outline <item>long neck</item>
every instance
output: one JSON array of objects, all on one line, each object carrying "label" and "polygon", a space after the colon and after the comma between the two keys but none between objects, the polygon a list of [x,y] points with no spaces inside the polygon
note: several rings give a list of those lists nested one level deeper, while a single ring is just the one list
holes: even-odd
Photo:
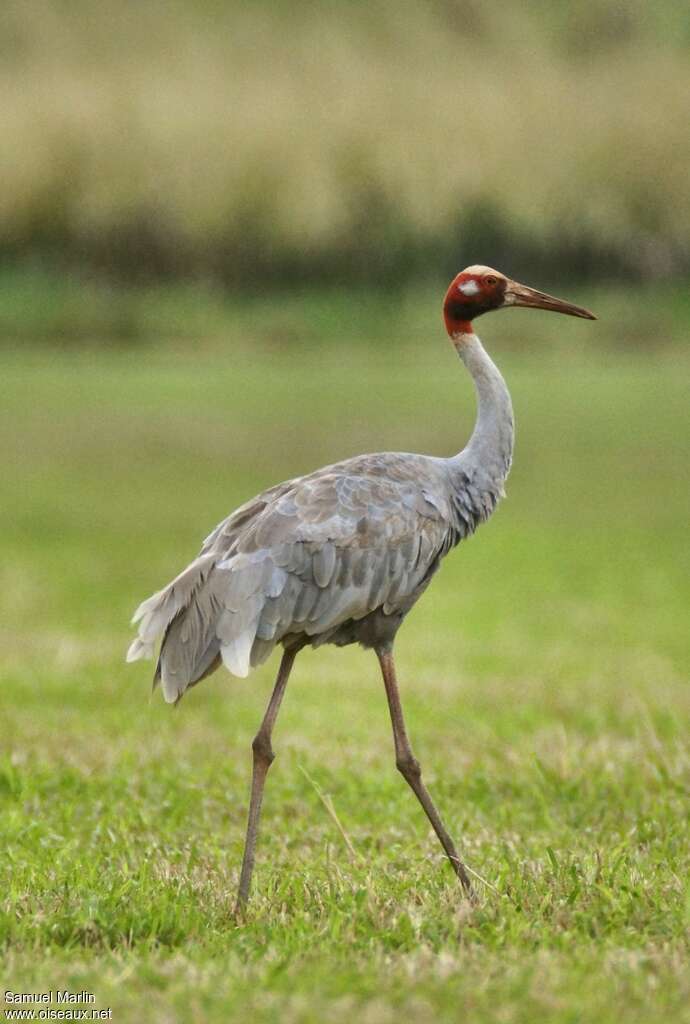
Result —
[{"label": "long neck", "polygon": [[468,444],[459,454],[449,461],[451,469],[469,478],[476,489],[492,496],[495,503],[503,493],[503,485],[509,471],[512,459],[514,436],[514,423],[511,399],[503,377],[474,333],[462,333],[453,336],[454,347],[473,379],[477,395],[478,409],[475,426]]}]

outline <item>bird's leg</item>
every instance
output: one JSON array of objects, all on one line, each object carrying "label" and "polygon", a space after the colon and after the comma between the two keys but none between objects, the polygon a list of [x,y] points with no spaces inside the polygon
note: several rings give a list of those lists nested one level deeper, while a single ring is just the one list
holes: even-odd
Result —
[{"label": "bird's leg", "polygon": [[408,738],[396,679],[394,662],[391,650],[383,648],[376,651],[380,663],[389,706],[392,724],[397,767],[416,795],[433,827],[454,870],[462,885],[464,891],[468,896],[472,896],[472,886],[466,869],[421,777],[421,767],[414,755]]},{"label": "bird's leg", "polygon": [[265,781],[269,769],[275,757],[271,743],[272,730],[275,723],[291,670],[299,647],[291,647],[284,651],[273,692],[260,727],[252,743],[253,767],[250,803],[246,838],[235,912],[236,916],[242,916],[247,903],[254,864],[256,843]]}]

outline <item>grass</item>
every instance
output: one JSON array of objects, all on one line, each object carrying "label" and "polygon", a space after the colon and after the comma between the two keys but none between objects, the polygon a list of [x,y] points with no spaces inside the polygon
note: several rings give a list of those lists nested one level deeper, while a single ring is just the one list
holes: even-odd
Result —
[{"label": "grass", "polygon": [[681,3],[595,0],[547,8],[533,0],[516,0],[496,5],[438,0],[425,4],[340,5],[328,2],[240,3],[123,0],[116,6],[25,0],[0,14],[0,87],[3,98],[3,186],[0,190],[0,255],[30,254],[95,265],[128,276],[199,274],[244,283],[280,277],[392,281],[424,271],[449,272],[460,250],[518,252],[543,268],[560,259],[587,273],[666,277],[687,268],[690,203],[686,169],[690,160],[687,121],[689,15]]},{"label": "grass", "polygon": [[[490,882],[475,908],[467,907],[414,799],[395,772],[384,696],[373,657],[358,650],[306,652],[299,659],[273,739],[278,757],[269,777],[251,913],[241,927],[229,915],[240,862],[248,794],[249,746],[270,690],[276,659],[243,682],[217,673],[173,711],[148,694],[148,668],[123,664],[132,608],[191,558],[211,526],[250,493],[276,480],[356,451],[384,448],[449,452],[460,446],[473,420],[471,391],[437,325],[439,299],[422,292],[398,300],[313,297],[227,308],[217,333],[195,343],[161,337],[139,350],[87,343],[76,349],[6,347],[1,357],[4,388],[0,425],[6,444],[0,496],[2,683],[0,926],[4,990],[89,989],[117,1021],[364,1021],[636,1022],[689,1020],[688,935],[690,921],[688,609],[687,350],[682,327],[686,298],[669,294],[659,311],[646,295],[572,295],[605,315],[596,325],[519,311],[482,321],[482,333],[509,380],[519,420],[516,458],[507,500],[490,523],[452,555],[399,636],[398,662],[411,736],[432,791],[472,867]],[[355,852],[352,856],[318,793],[329,796]]]}]

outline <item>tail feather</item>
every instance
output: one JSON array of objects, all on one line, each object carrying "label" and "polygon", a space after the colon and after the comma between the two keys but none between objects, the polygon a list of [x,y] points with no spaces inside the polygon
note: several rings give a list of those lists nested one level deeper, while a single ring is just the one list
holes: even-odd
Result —
[{"label": "tail feather", "polygon": [[142,659],[151,659],[154,654],[154,643],[144,642],[140,636],[137,636],[129,647],[126,656],[126,661],[131,662]]},{"label": "tail feather", "polygon": [[222,661],[233,675],[246,678],[252,666],[266,659],[276,641],[256,637],[265,604],[279,597],[288,579],[287,572],[274,564],[268,555],[258,559],[254,554],[250,557],[239,556],[217,563],[211,555],[199,558],[165,588],[143,602],[132,620],[139,623],[138,635],[130,646],[127,657],[130,661],[153,656],[155,641],[163,636],[154,682],[160,679],[165,700],[171,703],[178,701],[187,688],[208,674]]}]

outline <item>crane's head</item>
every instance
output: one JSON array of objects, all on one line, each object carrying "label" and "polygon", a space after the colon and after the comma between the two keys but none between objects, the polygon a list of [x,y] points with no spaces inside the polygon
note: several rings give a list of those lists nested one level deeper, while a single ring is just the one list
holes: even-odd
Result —
[{"label": "crane's head", "polygon": [[595,315],[583,308],[520,284],[508,278],[503,274],[486,266],[474,265],[465,269],[454,278],[446,294],[443,310],[446,326],[450,336],[472,333],[471,321],[477,316],[493,310],[515,306],[545,309],[587,319],[596,319]]}]

